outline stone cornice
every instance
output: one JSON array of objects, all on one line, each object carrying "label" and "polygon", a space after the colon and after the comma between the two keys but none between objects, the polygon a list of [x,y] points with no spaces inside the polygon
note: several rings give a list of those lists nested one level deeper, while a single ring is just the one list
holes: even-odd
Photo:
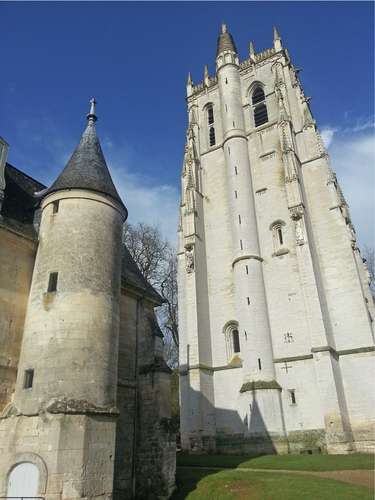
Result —
[{"label": "stone cornice", "polygon": [[234,259],[232,263],[232,268],[234,268],[234,265],[240,261],[245,260],[253,259],[263,262],[264,260],[263,258],[257,255],[253,254],[248,254],[246,255],[240,256]]},{"label": "stone cornice", "polygon": [[291,356],[279,358],[274,358],[273,361],[275,363],[280,363],[298,361],[310,359],[314,359],[314,354],[321,352],[328,352],[333,356],[337,358],[341,356],[356,354],[375,352],[375,346],[371,346],[349,349],[337,350],[330,346],[320,346],[311,348],[311,354],[308,354],[296,356]]},{"label": "stone cornice", "polygon": [[273,361],[275,363],[282,363],[286,362],[299,361],[309,359],[313,359],[313,355],[312,354],[308,354],[306,355],[294,356],[290,357],[274,358]]},{"label": "stone cornice", "polygon": [[244,383],[240,389],[239,393],[241,393],[258,390],[277,390],[281,391],[282,389],[281,387],[276,380],[269,381],[265,381],[260,380],[256,381],[253,381]]},{"label": "stone cornice", "polygon": [[231,364],[221,366],[213,367],[207,366],[209,365],[200,364],[196,364],[188,367],[184,366],[179,369],[179,373],[181,376],[185,376],[189,374],[187,373],[192,370],[203,370],[208,371],[213,373],[214,372],[218,371],[235,369],[242,368],[242,364],[234,365],[229,365]]}]

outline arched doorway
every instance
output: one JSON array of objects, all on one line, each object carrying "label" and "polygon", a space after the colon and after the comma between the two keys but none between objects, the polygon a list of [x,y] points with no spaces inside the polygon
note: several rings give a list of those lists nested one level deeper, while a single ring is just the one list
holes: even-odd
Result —
[{"label": "arched doorway", "polygon": [[38,497],[39,477],[39,471],[37,466],[30,462],[23,462],[18,464],[12,469],[8,479],[7,497]]}]

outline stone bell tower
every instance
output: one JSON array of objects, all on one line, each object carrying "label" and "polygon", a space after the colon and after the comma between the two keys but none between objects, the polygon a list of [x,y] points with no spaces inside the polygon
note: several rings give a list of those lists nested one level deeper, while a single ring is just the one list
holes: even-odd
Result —
[{"label": "stone bell tower", "polygon": [[241,62],[232,36],[223,24],[217,43],[215,76],[211,76],[205,65],[202,83],[194,84],[190,73],[187,84],[188,130],[183,169],[179,232],[179,305],[182,445],[186,449],[202,448],[233,452],[286,452],[309,448],[338,452],[373,448],[374,403],[364,381],[373,379],[374,338],[373,331],[374,305],[347,204],[331,167],[298,72],[274,27],[273,47],[258,53],[250,42],[248,58]]},{"label": "stone bell tower", "polygon": [[61,174],[49,188],[39,194],[42,211],[37,252],[26,316],[14,398],[0,421],[0,495],[8,495],[9,475],[24,463],[34,467],[39,478],[37,490],[30,492],[30,496],[41,496],[47,499],[110,498],[112,494],[116,421],[117,414],[116,401],[122,230],[127,211],[116,190],[109,173],[95,129],[95,101],[92,99],[87,125],[80,142]]}]

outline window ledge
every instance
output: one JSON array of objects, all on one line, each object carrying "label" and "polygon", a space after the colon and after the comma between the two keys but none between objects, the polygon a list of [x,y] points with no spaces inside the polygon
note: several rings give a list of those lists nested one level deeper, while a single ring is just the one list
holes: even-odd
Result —
[{"label": "window ledge", "polygon": [[271,255],[273,256],[271,257],[278,257],[289,253],[289,249],[287,248],[281,248],[279,249]]}]

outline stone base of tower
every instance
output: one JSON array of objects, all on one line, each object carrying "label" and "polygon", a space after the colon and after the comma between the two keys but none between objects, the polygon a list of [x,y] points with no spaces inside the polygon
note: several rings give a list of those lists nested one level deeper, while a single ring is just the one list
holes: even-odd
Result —
[{"label": "stone base of tower", "polygon": [[[55,414],[45,413],[34,416],[11,416],[0,419],[0,496],[22,496],[41,497],[46,500],[68,500],[96,498],[106,500],[112,498],[116,425],[116,416],[99,415]],[[18,492],[15,482],[27,484],[27,473],[38,479],[31,482],[37,484],[35,491]]]},{"label": "stone base of tower", "polygon": [[288,432],[287,436],[270,433],[266,436],[260,433],[250,435],[245,433],[231,434],[219,433],[215,436],[202,436],[198,439],[195,435],[185,435],[182,444],[183,450],[190,453],[210,453],[244,455],[251,456],[265,454],[315,454],[319,453],[328,454],[374,453],[375,449],[375,435],[368,430],[355,432],[353,436],[354,440],[349,436],[345,434],[328,435],[324,429],[313,429],[309,430]]}]

